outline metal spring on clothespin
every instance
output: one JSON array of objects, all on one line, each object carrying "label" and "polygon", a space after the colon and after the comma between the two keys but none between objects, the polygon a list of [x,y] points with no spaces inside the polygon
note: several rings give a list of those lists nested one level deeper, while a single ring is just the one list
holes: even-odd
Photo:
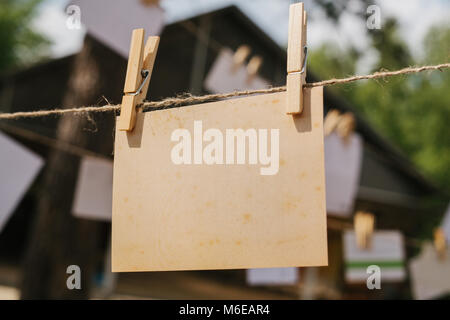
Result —
[{"label": "metal spring on clothespin", "polygon": [[142,70],[141,73],[142,78],[143,78],[142,82],[140,86],[136,91],[137,92],[131,93],[129,93],[126,95],[135,96],[139,95],[142,91],[143,89],[150,77],[150,71],[148,70]]},{"label": "metal spring on clothespin", "polygon": [[447,253],[447,249],[446,236],[444,230],[441,228],[437,228],[434,232],[434,246],[438,255],[438,258],[443,262],[446,258]]},{"label": "metal spring on clothespin", "polygon": [[327,136],[331,134],[336,128],[339,122],[341,115],[339,111],[334,109],[328,112],[325,118],[324,123],[324,135]]}]

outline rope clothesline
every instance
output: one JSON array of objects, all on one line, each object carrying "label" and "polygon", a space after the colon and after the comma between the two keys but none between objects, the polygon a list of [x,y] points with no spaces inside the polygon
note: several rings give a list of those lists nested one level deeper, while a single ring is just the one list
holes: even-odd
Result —
[{"label": "rope clothesline", "polygon": [[[182,97],[173,97],[164,99],[160,101],[149,102],[145,102],[139,106],[144,111],[148,111],[152,109],[157,109],[175,107],[195,103],[201,103],[221,99],[246,96],[257,94],[262,94],[282,92],[286,91],[286,86],[263,89],[238,91],[227,93],[212,94],[200,96],[194,96],[190,95]],[[304,87],[309,88],[323,86],[328,86],[340,84],[344,84],[362,80],[370,80],[410,74],[437,70],[441,71],[450,67],[450,63],[443,63],[443,64],[415,67],[410,67],[394,71],[387,71],[377,72],[367,75],[357,75],[346,78],[332,79],[311,83],[306,83]],[[33,118],[50,116],[55,115],[74,114],[95,113],[116,112],[120,110],[121,105],[109,105],[100,106],[90,106],[62,109],[42,110],[26,112],[4,113],[0,113],[0,120],[12,120],[24,118]]]}]

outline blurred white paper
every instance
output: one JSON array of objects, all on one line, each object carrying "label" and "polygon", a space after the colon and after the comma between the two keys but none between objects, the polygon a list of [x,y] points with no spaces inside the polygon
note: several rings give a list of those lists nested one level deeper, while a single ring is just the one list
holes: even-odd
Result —
[{"label": "blurred white paper", "polygon": [[[445,233],[447,241],[450,245],[450,203],[449,205],[446,212],[441,226],[443,230]],[[449,276],[450,278],[450,275]]]},{"label": "blurred white paper", "polygon": [[6,223],[40,170],[44,162],[42,158],[30,151],[7,136],[0,132],[0,216],[0,233]]},{"label": "blurred white paper", "polygon": [[299,280],[298,269],[294,267],[290,267],[286,268],[265,268],[251,269],[247,269],[246,272],[247,283],[250,285],[293,285],[297,284]]},{"label": "blurred white paper", "polygon": [[447,255],[445,260],[439,260],[438,255],[434,247],[430,242],[423,247],[421,254],[410,263],[410,269],[412,280],[412,287],[415,298],[420,300],[437,298],[442,295],[450,293],[450,249],[447,249]]},{"label": "blurred white paper", "polygon": [[376,231],[373,235],[371,248],[364,250],[358,248],[354,231],[346,231],[344,234],[344,259],[346,266],[346,281],[353,283],[366,282],[369,275],[367,272],[367,267],[373,264],[381,268],[381,283],[386,282],[395,282],[402,281],[406,275],[404,265],[405,256],[404,249],[404,242],[402,234],[397,231]]},{"label": "blurred white paper", "polygon": [[248,73],[245,65],[243,65],[234,71],[232,70],[233,66],[233,59],[234,53],[229,49],[223,49],[220,53],[210,70],[205,81],[205,88],[212,93],[220,93],[247,90],[254,90],[267,88],[271,85],[266,81],[256,75],[250,82],[248,78]]},{"label": "blurred white paper", "polygon": [[113,172],[113,161],[90,157],[84,157],[81,161],[72,212],[75,216],[92,220],[111,221],[112,211],[112,194]]},{"label": "blurred white paper", "polygon": [[359,185],[362,159],[362,139],[356,132],[345,141],[335,133],[333,133],[325,137],[324,143],[325,153],[326,198],[327,214],[343,217],[348,217],[352,214],[353,208]]},{"label": "blurred white paper", "polygon": [[165,18],[163,8],[153,5],[144,5],[142,0],[123,0],[119,1],[103,0],[72,0],[70,4],[79,6],[81,10],[81,22],[86,26],[88,33],[114,50],[124,57],[128,58],[131,39],[133,29],[141,28],[145,28],[146,37],[151,36],[156,36],[160,34],[164,25]]}]

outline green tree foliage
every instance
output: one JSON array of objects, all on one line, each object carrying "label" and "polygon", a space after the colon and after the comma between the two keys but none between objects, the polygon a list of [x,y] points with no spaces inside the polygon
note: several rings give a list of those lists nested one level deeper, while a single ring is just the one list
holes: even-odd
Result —
[{"label": "green tree foliage", "polygon": [[32,29],[32,21],[37,7],[41,0],[0,0],[0,73],[4,72],[22,65],[34,62],[47,55],[48,50],[49,41]]},{"label": "green tree foliage", "polygon": [[[403,150],[413,161],[424,172],[448,192],[450,192],[450,138],[448,124],[450,117],[450,74],[449,70],[442,72],[424,73],[415,75],[403,76],[377,81],[365,81],[331,88],[337,93],[344,96],[354,104],[385,137]],[[371,32],[372,45],[378,51],[378,59],[373,70],[386,69],[398,69],[412,65],[433,64],[448,62],[450,50],[450,30],[448,26],[432,28],[424,39],[424,59],[414,60],[411,55],[407,46],[397,35],[397,27],[394,20],[389,19],[384,24],[382,29]],[[310,60],[313,70],[325,79],[333,77],[343,77],[355,72],[358,55],[352,48],[342,51],[332,45],[327,44],[312,54]]]}]

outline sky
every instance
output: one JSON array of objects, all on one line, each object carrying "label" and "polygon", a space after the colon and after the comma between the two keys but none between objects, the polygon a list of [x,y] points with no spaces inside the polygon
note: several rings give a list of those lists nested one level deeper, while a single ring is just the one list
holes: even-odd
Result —
[{"label": "sky", "polygon": [[[162,0],[161,5],[165,10],[166,18],[169,23],[232,4],[236,4],[268,34],[279,44],[284,47],[287,43],[288,17],[289,3],[297,1],[281,0]],[[394,16],[400,23],[400,34],[411,48],[414,55],[419,59],[422,54],[422,40],[430,26],[435,24],[450,23],[450,0],[374,0],[374,3],[380,7],[381,17],[381,25],[387,17]],[[328,20],[323,13],[318,10],[314,10],[314,0],[304,0],[307,12],[311,13],[308,23],[308,46],[313,50],[325,42],[333,42],[344,49],[350,43],[366,53],[357,71],[364,72],[370,69],[371,64],[376,58],[369,49],[369,44],[365,35],[366,29],[365,22],[355,18],[348,14],[342,16],[337,27]],[[85,32],[84,27],[80,30],[69,30],[66,26],[66,16],[64,12],[69,0],[44,0],[34,24],[35,28],[48,36],[53,41],[52,52],[53,57],[61,57],[77,52],[81,47]],[[349,0],[350,5],[357,5],[357,1]],[[114,1],[126,1],[124,0],[110,0]]]}]

